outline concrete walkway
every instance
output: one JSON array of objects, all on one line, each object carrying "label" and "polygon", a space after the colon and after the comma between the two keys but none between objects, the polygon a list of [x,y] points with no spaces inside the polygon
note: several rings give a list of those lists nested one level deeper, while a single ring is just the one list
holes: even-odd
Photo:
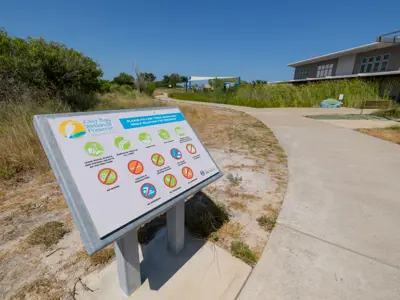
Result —
[{"label": "concrete walkway", "polygon": [[398,145],[381,140],[344,128],[302,117],[309,114],[326,113],[358,113],[351,109],[328,110],[318,109],[258,109],[235,107],[256,117],[272,129],[288,155],[289,173],[288,189],[277,224],[261,257],[238,298],[242,300],[271,299],[301,299],[314,300],[346,299],[353,300],[380,299],[384,300],[400,299],[400,149]]},{"label": "concrete walkway", "polygon": [[289,182],[287,194],[278,221],[261,258],[238,299],[313,299],[317,300],[338,299],[400,299],[400,146],[353,131],[302,117],[320,109],[243,109],[269,126],[274,132],[288,155],[289,171]]}]

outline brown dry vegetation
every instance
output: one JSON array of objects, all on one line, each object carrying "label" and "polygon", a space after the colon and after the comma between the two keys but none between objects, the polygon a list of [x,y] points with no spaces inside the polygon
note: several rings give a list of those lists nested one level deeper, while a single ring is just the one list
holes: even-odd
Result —
[{"label": "brown dry vegetation", "polygon": [[381,139],[395,143],[400,145],[400,125],[398,126],[394,126],[385,128],[381,128],[361,129],[357,129],[357,131],[376,137]]},{"label": "brown dry vegetation", "polygon": [[[39,109],[29,106],[17,106],[10,108],[8,117],[0,120],[1,133],[8,142],[0,145],[0,295],[4,300],[14,295],[14,299],[36,298],[41,299],[70,299],[70,292],[77,278],[114,260],[114,251],[112,246],[104,249],[90,257],[86,254],[61,192],[50,169],[44,153],[32,126],[31,118],[34,113],[48,113],[54,111],[54,107],[44,107]],[[285,155],[271,131],[264,125],[246,114],[232,110],[183,104],[179,106],[191,124],[212,154],[249,160],[248,163],[217,162],[226,174],[232,172],[232,179],[225,177],[205,189],[206,193],[197,195],[192,202],[188,201],[186,207],[187,215],[186,224],[191,231],[200,236],[214,241],[219,245],[231,252],[231,242],[239,242],[248,245],[248,249],[240,244],[239,248],[255,252],[249,257],[258,257],[268,238],[267,234],[256,236],[253,224],[258,226],[256,219],[263,215],[262,206],[271,203],[279,208],[285,191],[287,171]],[[161,106],[165,104],[152,99],[131,99],[108,94],[96,109],[110,109]],[[262,189],[255,194],[244,187],[251,179],[252,173],[261,178],[267,168],[275,171],[271,174],[272,190]],[[143,229],[139,233],[139,241],[146,243],[160,227],[164,226],[165,221],[162,217]],[[10,126],[20,120],[21,115],[28,116],[14,130]],[[56,111],[63,112],[66,108],[58,107]],[[210,214],[210,205],[215,209],[215,213]],[[253,260],[247,263],[254,264]]]}]

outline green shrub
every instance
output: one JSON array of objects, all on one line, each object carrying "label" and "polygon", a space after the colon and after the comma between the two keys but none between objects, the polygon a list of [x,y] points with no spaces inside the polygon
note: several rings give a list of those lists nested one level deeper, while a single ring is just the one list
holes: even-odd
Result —
[{"label": "green shrub", "polygon": [[112,82],[114,84],[120,85],[124,85],[131,86],[133,89],[135,86],[135,80],[133,76],[129,74],[122,72],[117,76],[115,77],[114,78]]},{"label": "green shrub", "polygon": [[383,96],[380,95],[379,88],[379,82],[375,81],[369,81],[357,79],[351,80],[327,81],[300,85],[284,84],[262,85],[245,85],[239,88],[232,89],[227,92],[216,91],[214,92],[174,92],[169,95],[173,98],[183,100],[219,103],[255,107],[309,107],[318,106],[322,100],[329,98],[338,98],[339,94],[344,94],[344,105],[348,107],[360,107],[364,100],[379,100],[387,98],[387,93]]},{"label": "green shrub", "polygon": [[94,92],[100,91],[100,83],[99,79],[102,75],[102,71],[96,62],[81,53],[62,44],[54,42],[46,42],[43,38],[37,39],[30,38],[25,39],[10,37],[5,30],[0,29],[0,80],[7,83],[7,88],[0,88],[0,101],[9,100],[10,96],[9,91],[13,91],[22,87],[34,90],[39,90],[49,98],[57,98],[73,105],[74,109],[79,110],[84,109],[89,105],[95,105],[92,96]]},{"label": "green shrub", "polygon": [[147,95],[152,96],[153,93],[157,87],[156,83],[152,82],[154,83],[149,83],[145,89],[146,90],[144,90]]},{"label": "green shrub", "polygon": [[233,241],[231,244],[231,251],[232,255],[240,259],[251,266],[255,265],[257,261],[257,257],[247,244],[241,241]]},{"label": "green shrub", "polygon": [[117,93],[134,98],[136,98],[136,93],[134,89],[131,86],[127,85],[123,85],[111,84],[110,91],[112,93]]}]

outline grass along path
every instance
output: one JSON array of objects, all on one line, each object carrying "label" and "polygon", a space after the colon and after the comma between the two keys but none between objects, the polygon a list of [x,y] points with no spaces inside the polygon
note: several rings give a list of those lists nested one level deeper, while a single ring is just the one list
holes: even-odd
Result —
[{"label": "grass along path", "polygon": [[[43,299],[72,299],[71,294],[74,285],[79,278],[111,262],[115,257],[111,246],[91,257],[87,256],[62,194],[48,165],[46,158],[28,119],[13,131],[8,129],[18,120],[18,113],[24,111],[31,115],[42,111],[51,112],[46,108],[19,106],[10,111],[8,118],[2,121],[2,129],[14,153],[10,157],[0,156],[2,171],[8,167],[10,171],[0,178],[0,268],[0,299],[24,299],[28,297]],[[214,242],[249,264],[254,265],[267,241],[274,224],[265,225],[257,220],[275,220],[281,206],[287,183],[287,167],[286,156],[272,132],[262,123],[246,114],[229,109],[183,104],[179,106],[208,149],[224,173],[224,177],[206,188],[187,203],[187,226],[196,235]],[[113,94],[105,96],[97,109],[108,109],[160,106],[165,104],[151,99],[131,99]],[[165,218],[161,216],[139,230],[139,241],[146,243],[153,233],[165,225]],[[27,139],[13,141],[23,132],[28,133]],[[198,219],[194,222],[188,222],[192,212]],[[199,213],[202,208],[205,213],[201,217]],[[211,215],[209,206],[214,207]]]}]

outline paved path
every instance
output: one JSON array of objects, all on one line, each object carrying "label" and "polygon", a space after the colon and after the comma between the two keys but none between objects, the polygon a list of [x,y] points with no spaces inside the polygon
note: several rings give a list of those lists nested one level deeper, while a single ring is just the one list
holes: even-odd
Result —
[{"label": "paved path", "polygon": [[278,221],[261,258],[238,299],[313,299],[317,300],[340,299],[386,299],[400,299],[400,146],[353,131],[302,117],[314,110],[259,109],[261,110],[244,109],[270,127],[274,132],[288,155],[289,171],[289,180],[288,189]]},{"label": "paved path", "polygon": [[356,113],[350,109],[331,110],[313,109],[256,109],[235,107],[256,117],[272,129],[288,155],[289,173],[288,189],[277,224],[259,261],[239,296],[239,300],[274,299],[290,300],[295,299],[319,300],[344,299],[353,300],[380,299],[385,300],[400,299],[400,146],[347,129],[301,117],[304,115],[329,112]]}]

